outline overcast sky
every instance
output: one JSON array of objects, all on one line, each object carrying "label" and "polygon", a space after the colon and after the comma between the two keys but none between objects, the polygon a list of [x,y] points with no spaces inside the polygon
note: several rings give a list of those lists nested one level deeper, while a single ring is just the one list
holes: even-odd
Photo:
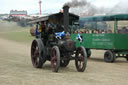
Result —
[{"label": "overcast sky", "polygon": [[[29,14],[38,13],[39,13],[39,0],[0,0],[0,13],[9,13],[11,9],[12,10],[27,10]],[[61,9],[64,3],[68,1],[72,1],[70,0],[42,0],[42,11],[46,13],[50,13],[57,12]],[[112,7],[122,1],[124,1],[124,2],[128,0],[86,0],[88,1],[95,5],[99,7],[108,7],[108,8]]]}]

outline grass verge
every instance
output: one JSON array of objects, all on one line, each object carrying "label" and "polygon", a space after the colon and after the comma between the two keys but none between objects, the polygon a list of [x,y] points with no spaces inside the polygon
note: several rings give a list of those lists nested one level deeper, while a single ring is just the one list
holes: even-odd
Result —
[{"label": "grass verge", "polygon": [[29,30],[30,29],[23,29],[25,30],[21,29],[23,30],[11,31],[12,32],[7,31],[9,32],[4,32],[0,33],[0,37],[6,39],[15,41],[23,43],[30,43],[34,38],[34,37],[30,35]]}]

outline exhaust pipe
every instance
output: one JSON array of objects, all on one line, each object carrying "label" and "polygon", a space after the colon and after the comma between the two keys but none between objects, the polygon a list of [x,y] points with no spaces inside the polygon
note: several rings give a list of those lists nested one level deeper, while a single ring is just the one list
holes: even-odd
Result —
[{"label": "exhaust pipe", "polygon": [[64,12],[63,14],[64,18],[64,30],[66,33],[69,32],[69,6],[65,5],[63,8]]}]

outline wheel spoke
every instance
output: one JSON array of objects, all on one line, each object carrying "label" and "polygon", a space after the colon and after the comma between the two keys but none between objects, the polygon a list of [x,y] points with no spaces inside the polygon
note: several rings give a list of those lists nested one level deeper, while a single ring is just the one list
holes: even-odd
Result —
[{"label": "wheel spoke", "polygon": [[56,56],[54,56],[50,59],[53,61],[57,60],[56,59]]},{"label": "wheel spoke", "polygon": [[37,66],[39,62],[39,57],[37,57],[35,63]]},{"label": "wheel spoke", "polygon": [[80,60],[78,65],[80,70],[81,66],[81,61]]},{"label": "wheel spoke", "polygon": [[39,56],[39,52],[37,50],[34,52],[34,56],[38,57]]},{"label": "wheel spoke", "polygon": [[32,49],[35,50],[37,48],[33,46]]},{"label": "wheel spoke", "polygon": [[84,56],[82,54],[81,59],[82,63],[84,60]]},{"label": "wheel spoke", "polygon": [[83,56],[80,56],[79,59],[79,69],[82,69],[84,63],[83,60],[84,59]]},{"label": "wheel spoke", "polygon": [[53,50],[51,58],[51,66],[53,69],[54,71],[56,64],[56,52],[53,48]]}]

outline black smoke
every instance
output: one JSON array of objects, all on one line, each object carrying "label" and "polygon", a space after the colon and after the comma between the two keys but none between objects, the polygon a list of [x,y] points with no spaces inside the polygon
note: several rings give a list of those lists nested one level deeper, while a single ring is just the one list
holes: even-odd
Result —
[{"label": "black smoke", "polygon": [[63,5],[65,6],[66,5],[70,7],[81,7],[86,5],[89,4],[86,0],[78,0],[80,1],[76,0],[72,0],[71,2],[68,2]]}]

